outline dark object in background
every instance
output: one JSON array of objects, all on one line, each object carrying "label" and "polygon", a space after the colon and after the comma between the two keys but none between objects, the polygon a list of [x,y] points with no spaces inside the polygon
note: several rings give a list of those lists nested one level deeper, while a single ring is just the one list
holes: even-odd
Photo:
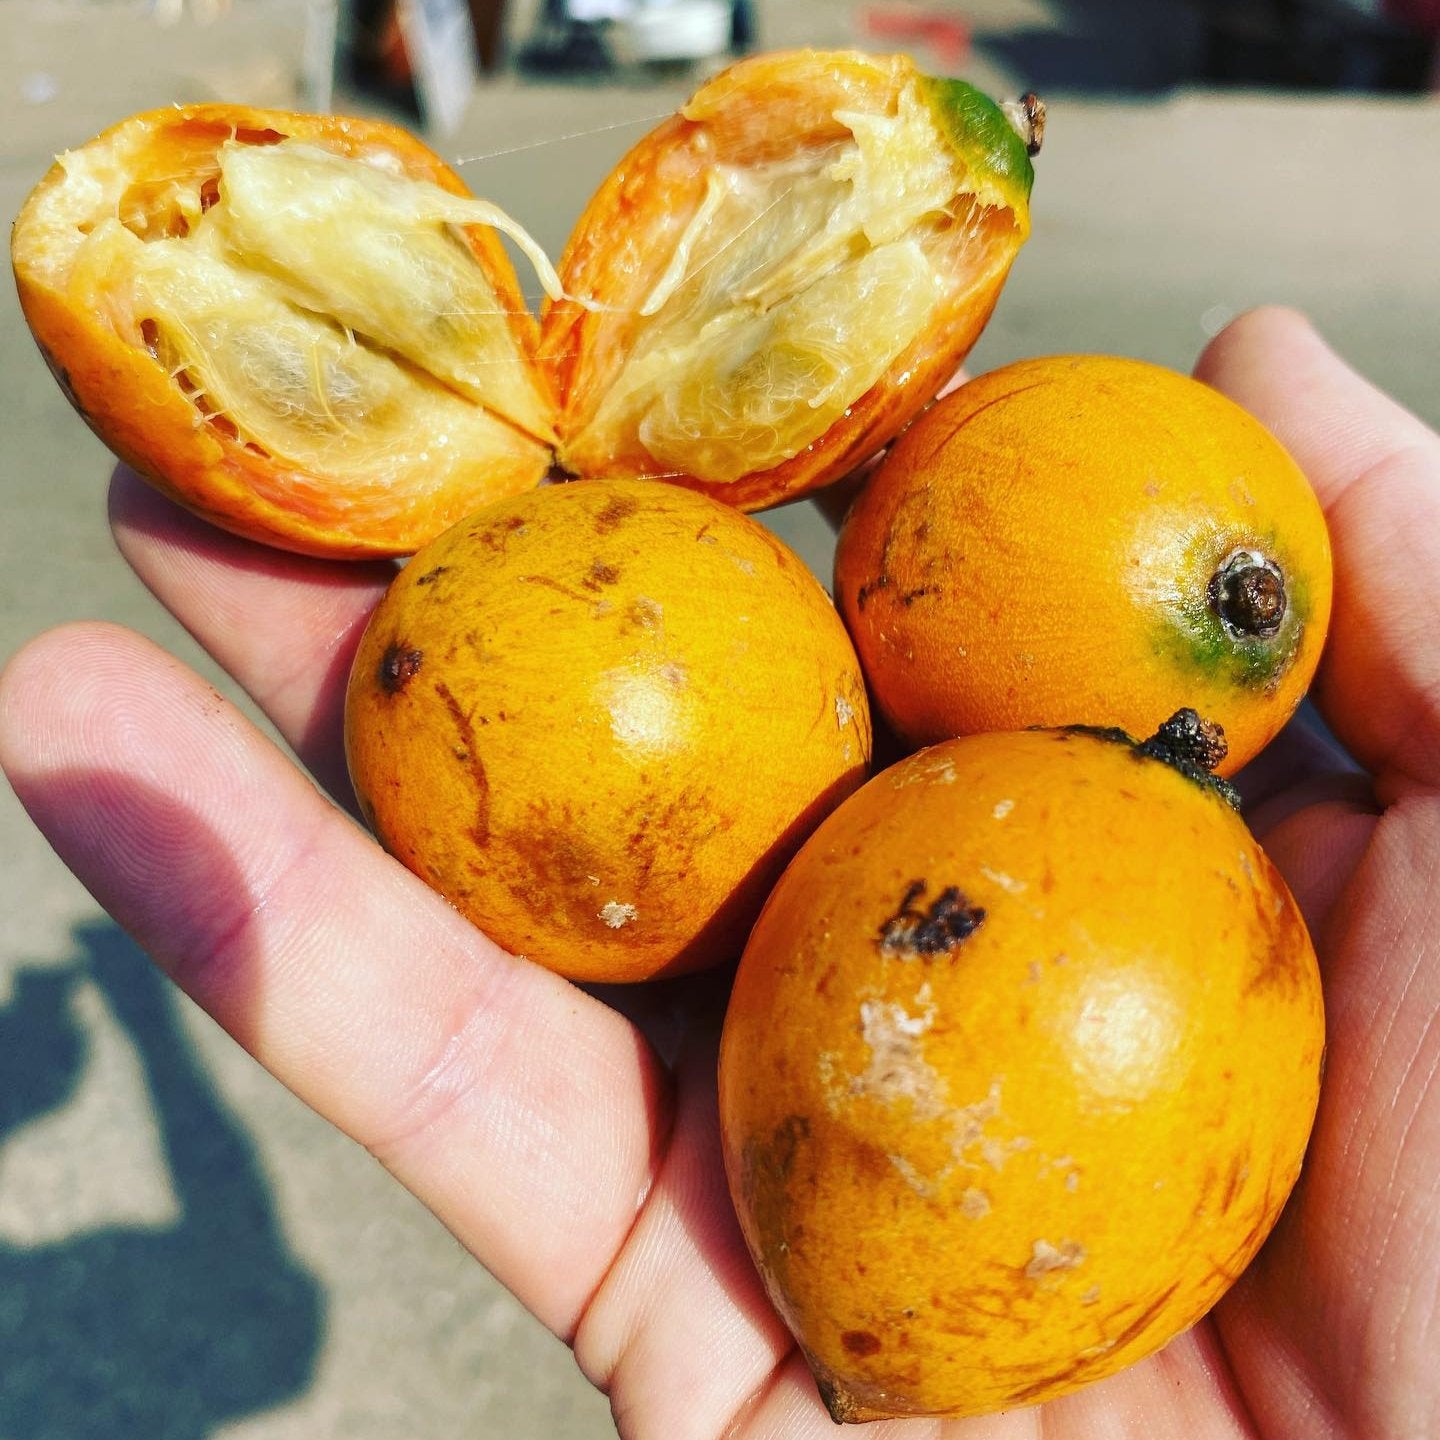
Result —
[{"label": "dark object in background", "polygon": [[418,121],[420,109],[414,74],[395,0],[352,0],[345,8],[345,27],[341,39],[343,69],[357,89],[380,99]]},{"label": "dark object in background", "polygon": [[544,0],[533,34],[517,56],[519,69],[530,73],[546,75],[604,74],[613,69],[613,60],[603,34],[603,22],[574,18],[565,0]]},{"label": "dark object in background", "polygon": [[1433,73],[1436,35],[1421,28],[1420,13],[1427,7],[1419,0],[1373,12],[1339,0],[1193,0],[1202,20],[1204,34],[1199,77],[1211,83],[1344,90],[1418,91],[1426,88]]},{"label": "dark object in background", "polygon": [[[415,73],[397,0],[351,0],[344,6],[345,26],[341,39],[342,60],[347,76],[360,91],[379,97],[418,121],[422,111]],[[505,0],[467,0],[477,57],[482,71],[489,74],[499,69],[504,61],[504,28]]]},{"label": "dark object in background", "polygon": [[755,9],[752,0],[732,0],[731,11],[731,27],[730,48],[732,53],[738,55],[745,54],[754,48],[757,42],[757,28]]}]

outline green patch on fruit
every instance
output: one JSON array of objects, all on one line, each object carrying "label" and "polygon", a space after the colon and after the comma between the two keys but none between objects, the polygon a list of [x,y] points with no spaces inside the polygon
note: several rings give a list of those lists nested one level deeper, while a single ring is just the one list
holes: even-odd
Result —
[{"label": "green patch on fruit", "polygon": [[[1168,621],[1158,628],[1154,643],[1155,652],[1186,672],[1200,671],[1209,681],[1263,693],[1275,687],[1294,663],[1313,609],[1312,589],[1304,576],[1282,566],[1286,593],[1284,616],[1272,635],[1238,635],[1213,608],[1205,586],[1194,587],[1188,595],[1168,611]],[[1282,553],[1269,535],[1252,547],[1271,558]],[[1221,561],[1217,560],[1200,568],[1208,576]]]},{"label": "green patch on fruit", "polygon": [[[921,77],[920,92],[928,102],[943,133],[976,180],[976,197],[989,202],[993,197],[1011,209],[1022,223],[1026,220],[1034,173],[1025,142],[1000,106],[974,86],[962,80],[936,77]],[[987,190],[999,192],[992,197]]]}]

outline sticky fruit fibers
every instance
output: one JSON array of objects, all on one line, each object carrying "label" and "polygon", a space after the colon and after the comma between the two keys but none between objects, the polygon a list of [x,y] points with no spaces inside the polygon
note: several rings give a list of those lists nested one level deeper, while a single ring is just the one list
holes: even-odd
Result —
[{"label": "sticky fruit fibers", "polygon": [[[420,142],[390,124],[211,104],[138,114],[59,159],[21,209],[11,243],[18,293],[32,331],[67,395],[106,444],[169,495],[222,527],[269,544],[324,556],[408,554],[475,508],[533,486],[554,466],[573,476],[668,479],[754,510],[832,481],[884,446],[944,382],[984,325],[1027,229],[1031,167],[1025,143],[1001,110],[964,82],[926,78],[906,58],[808,52],[754,57],[713,80],[623,159],[580,216],[558,274],[517,222],[480,198]],[[502,231],[524,250],[550,300],[538,326],[499,239]]]}]

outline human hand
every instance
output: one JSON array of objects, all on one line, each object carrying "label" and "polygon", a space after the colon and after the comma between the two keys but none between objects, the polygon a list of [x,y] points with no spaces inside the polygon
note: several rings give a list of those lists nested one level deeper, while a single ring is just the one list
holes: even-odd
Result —
[{"label": "human hand", "polygon": [[[87,624],[44,635],[15,658],[0,682],[0,757],[22,801],[65,861],[160,964],[286,1085],[375,1154],[545,1323],[571,1343],[586,1374],[609,1393],[621,1434],[670,1440],[828,1436],[835,1432],[787,1334],[767,1304],[739,1237],[720,1168],[713,1072],[726,978],[712,975],[625,992],[619,1009],[500,951],[369,839],[233,708],[156,647],[117,628]],[[1295,891],[1315,935],[1327,987],[1330,1062],[1306,1171],[1275,1236],[1213,1315],[1147,1362],[1045,1408],[1046,1437],[1413,1437],[1440,1432],[1440,1209],[1435,1199],[1440,1162],[1440,899],[1432,882],[1440,823],[1440,440],[1343,368],[1294,315],[1264,310],[1238,320],[1208,350],[1198,372],[1266,420],[1314,480],[1329,515],[1337,560],[1336,610],[1315,701],[1365,774],[1306,725],[1293,725],[1244,779],[1253,823]],[[268,552],[212,531],[121,473],[111,495],[117,541],[138,573],[247,690],[341,806],[350,803],[339,743],[348,658],[390,572],[386,566],[338,566]],[[879,1422],[873,1436],[1001,1440],[1040,1433],[1034,1411],[963,1422]]]}]

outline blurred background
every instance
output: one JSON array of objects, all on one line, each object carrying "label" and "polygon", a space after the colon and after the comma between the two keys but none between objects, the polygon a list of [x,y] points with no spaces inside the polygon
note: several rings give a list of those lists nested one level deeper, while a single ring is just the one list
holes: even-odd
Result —
[{"label": "blurred background", "polygon": [[[390,114],[419,128],[479,192],[511,211],[556,255],[584,202],[624,150],[714,70],[744,51],[807,45],[910,51],[931,72],[961,74],[997,95],[1040,90],[1051,121],[1036,175],[1033,234],[970,367],[981,371],[1027,354],[1084,349],[1129,354],[1188,369],[1206,340],[1242,309],[1271,300],[1301,306],[1352,361],[1431,422],[1440,422],[1440,126],[1437,0],[982,0],[854,5],[831,0],[495,0],[331,3],[327,0],[5,0],[0,6],[0,208],[12,217],[53,156],[137,109],[196,99]],[[586,1387],[568,1356],[369,1160],[322,1125],[153,977],[144,959],[54,859],[7,790],[0,794],[0,1436],[5,1440],[438,1440],[459,1434],[533,1440],[597,1440],[613,1433],[605,1401]],[[112,619],[145,632],[233,692],[113,555],[103,513],[108,457],[70,411],[32,346],[9,286],[0,297],[0,659],[44,627],[79,616]],[[801,504],[767,517],[826,579],[831,540],[812,507]]]}]

